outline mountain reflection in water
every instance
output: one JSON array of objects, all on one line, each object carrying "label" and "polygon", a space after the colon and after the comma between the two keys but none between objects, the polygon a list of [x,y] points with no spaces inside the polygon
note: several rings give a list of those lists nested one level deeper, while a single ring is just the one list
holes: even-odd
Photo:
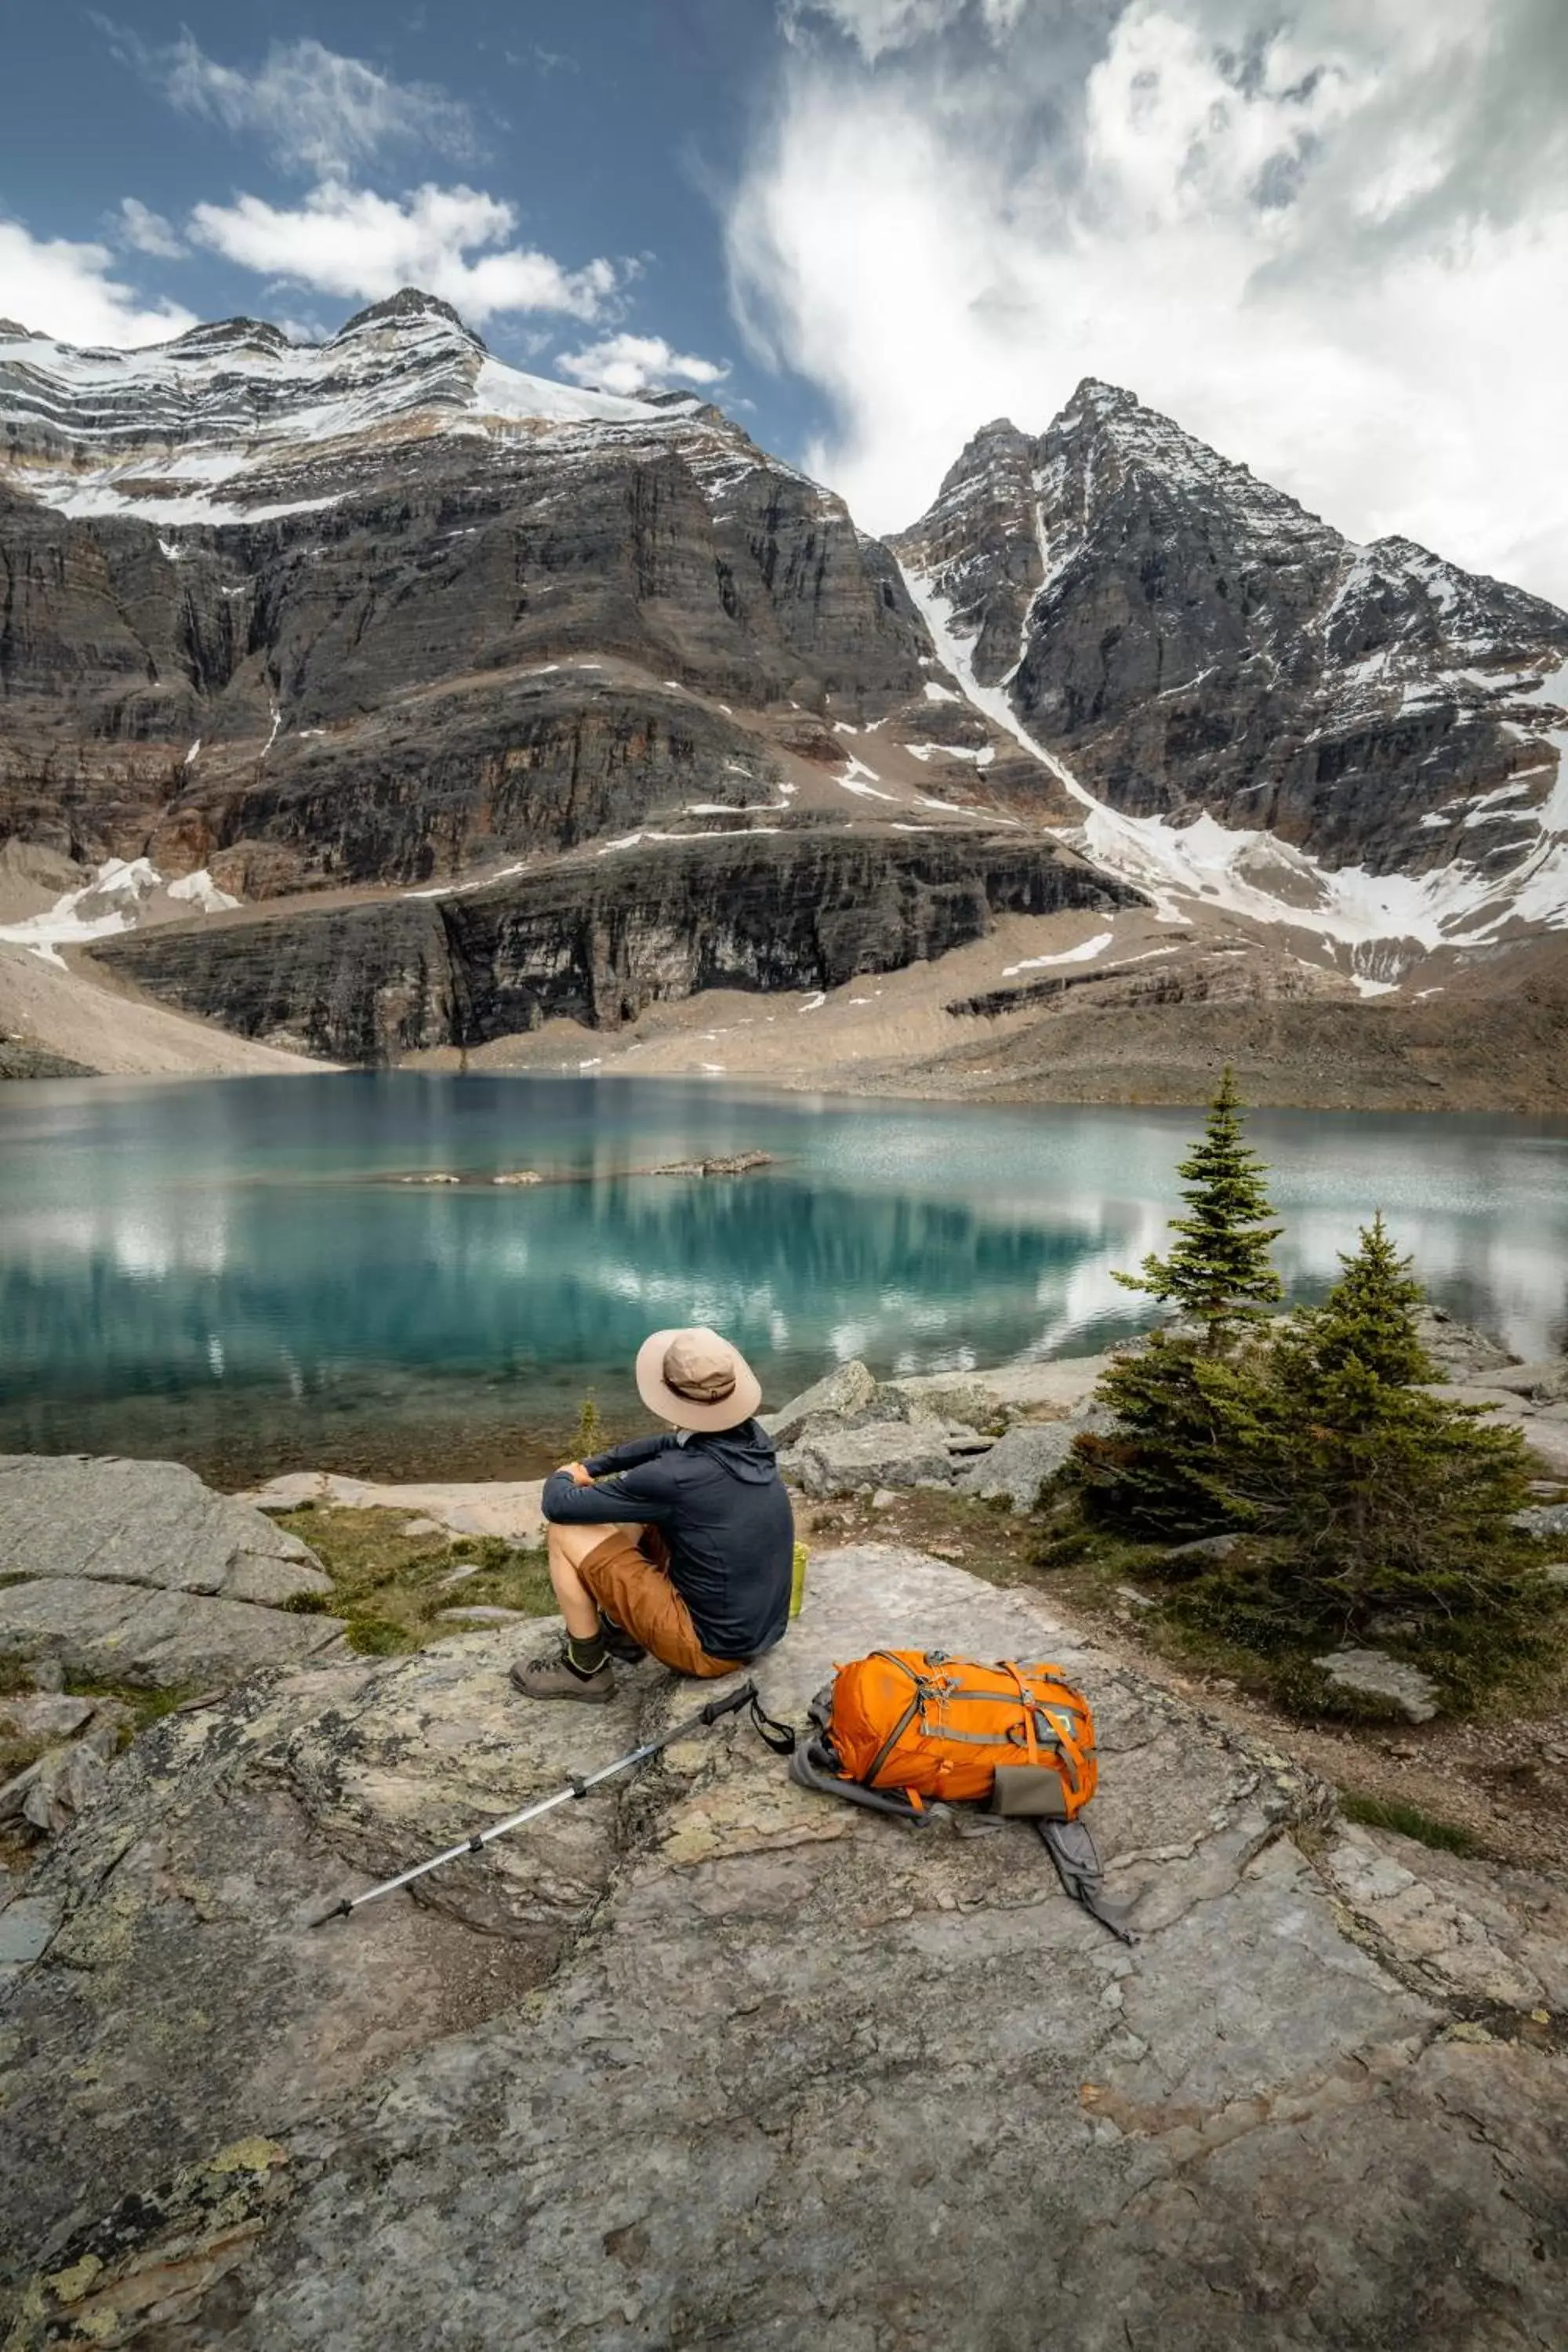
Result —
[{"label": "mountain reflection in water", "polygon": [[[10,1087],[0,1093],[0,1448],[169,1454],[230,1479],[309,1464],[383,1475],[522,1475],[554,1453],[587,1387],[612,1425],[639,1426],[626,1366],[649,1327],[700,1319],[726,1330],[755,1361],[775,1402],[837,1359],[858,1354],[885,1374],[1094,1349],[1149,1318],[1111,1276],[1163,1241],[1193,1113],[1043,1107],[997,1109],[754,1095],[699,1086],[395,1075],[165,1086],[108,1081]],[[1293,1289],[1321,1290],[1360,1221],[1379,1205],[1440,1301],[1535,1356],[1560,1343],[1568,1323],[1568,1126],[1543,1122],[1271,1113],[1252,1120],[1287,1230],[1277,1255]],[[751,1147],[776,1154],[777,1165],[742,1179],[660,1177],[627,1171]],[[447,1170],[481,1179],[529,1166],[571,1180],[528,1187],[402,1185],[397,1174]]]}]

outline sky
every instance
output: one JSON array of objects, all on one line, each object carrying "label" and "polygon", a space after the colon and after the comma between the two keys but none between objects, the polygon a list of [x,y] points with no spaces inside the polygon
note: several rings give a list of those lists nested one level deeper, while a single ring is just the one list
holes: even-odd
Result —
[{"label": "sky", "polygon": [[865,528],[894,530],[921,513],[972,431],[998,415],[1039,432],[1087,373],[1120,383],[1361,541],[1393,531],[1568,603],[1568,0],[348,0],[76,4],[10,11],[0,110],[0,315],[77,342],[153,342],[202,318],[259,314],[309,339],[409,281],[450,299],[502,358],[574,382],[694,388],[730,409],[763,445],[840,490]]}]

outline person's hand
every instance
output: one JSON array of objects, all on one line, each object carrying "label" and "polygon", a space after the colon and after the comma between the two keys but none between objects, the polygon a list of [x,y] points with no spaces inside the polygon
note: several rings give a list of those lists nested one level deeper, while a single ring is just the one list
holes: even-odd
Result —
[{"label": "person's hand", "polygon": [[578,1486],[589,1486],[594,1482],[591,1475],[581,1462],[570,1462],[558,1466],[572,1478],[574,1484]]}]

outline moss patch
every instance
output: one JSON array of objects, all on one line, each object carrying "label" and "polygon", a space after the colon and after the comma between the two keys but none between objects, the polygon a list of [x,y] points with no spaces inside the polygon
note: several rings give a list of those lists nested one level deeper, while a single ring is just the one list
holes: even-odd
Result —
[{"label": "moss patch", "polygon": [[351,1647],[369,1655],[396,1655],[460,1630],[458,1623],[439,1622],[443,1610],[480,1605],[507,1608],[530,1615],[551,1614],[555,1607],[542,1549],[521,1549],[499,1538],[405,1534],[397,1512],[313,1506],[275,1517],[275,1524],[299,1536],[314,1552],[331,1581],[331,1593],[300,1595],[289,1606],[303,1613],[329,1613],[344,1619]]},{"label": "moss patch", "polygon": [[1462,1826],[1439,1820],[1413,1804],[1395,1800],[1360,1795],[1347,1790],[1341,1794],[1340,1810],[1346,1820],[1367,1827],[1394,1832],[1432,1849],[1470,1857],[1484,1851],[1479,1841]]},{"label": "moss patch", "polygon": [[110,1680],[67,1676],[63,1686],[70,1695],[97,1700],[117,1700],[133,1718],[123,1735],[126,1740],[202,1694],[195,1685],[153,1689]]}]

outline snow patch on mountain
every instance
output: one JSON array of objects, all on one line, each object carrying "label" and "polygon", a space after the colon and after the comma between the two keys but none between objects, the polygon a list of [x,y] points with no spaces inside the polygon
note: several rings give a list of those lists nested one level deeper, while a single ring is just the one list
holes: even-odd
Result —
[{"label": "snow patch on mountain", "polygon": [[65,969],[61,948],[84,944],[136,928],[150,898],[162,888],[172,898],[208,914],[236,908],[242,901],[216,887],[205,868],[164,885],[162,876],[146,856],[130,860],[107,860],[89,881],[58,898],[52,908],[12,925],[0,926],[0,944],[21,946],[47,961]]},{"label": "snow patch on mountain", "polygon": [[[1089,792],[1065,762],[1034,740],[1015,715],[1003,687],[984,688],[973,677],[969,643],[954,629],[952,603],[907,563],[902,575],[943,662],[974,707],[1048,771],[1084,811],[1083,824],[1062,835],[1093,863],[1149,894],[1162,920],[1186,920],[1183,900],[1268,923],[1302,928],[1353,948],[1377,941],[1408,941],[1418,949],[1489,944],[1517,923],[1568,929],[1568,726],[1541,728],[1557,753],[1556,779],[1549,799],[1532,813],[1538,837],[1527,857],[1507,874],[1489,874],[1463,859],[1425,875],[1374,874],[1361,865],[1331,869],[1262,829],[1228,828],[1206,813],[1182,826],[1115,811]],[[1568,664],[1552,673],[1508,682],[1517,700],[1568,705]],[[1363,992],[1381,992],[1382,982],[1366,984]]]},{"label": "snow patch on mountain", "polygon": [[0,332],[0,421],[6,426],[4,470],[15,487],[76,518],[128,513],[159,525],[216,524],[265,520],[332,505],[342,490],[268,498],[273,476],[347,445],[363,446],[397,431],[487,435],[625,432],[664,434],[688,424],[702,407],[695,398],[626,399],[531,375],[495,359],[447,306],[426,297],[406,294],[360,314],[323,344],[297,345],[266,323],[239,320],[198,328],[166,343],[126,352],[77,348],[40,334]]}]

